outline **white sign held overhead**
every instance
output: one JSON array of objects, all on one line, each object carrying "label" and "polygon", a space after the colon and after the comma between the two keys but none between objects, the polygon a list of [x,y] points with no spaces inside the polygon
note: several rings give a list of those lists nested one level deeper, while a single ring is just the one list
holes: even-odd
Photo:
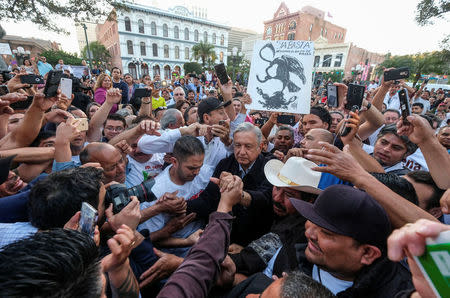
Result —
[{"label": "white sign held overhead", "polygon": [[12,53],[10,47],[8,43],[0,43],[0,54],[8,55],[12,55]]},{"label": "white sign held overhead", "polygon": [[252,104],[247,107],[249,109],[305,114],[310,113],[310,105],[314,44],[310,41],[256,41],[254,48],[250,71],[248,87],[248,92],[252,99]]}]

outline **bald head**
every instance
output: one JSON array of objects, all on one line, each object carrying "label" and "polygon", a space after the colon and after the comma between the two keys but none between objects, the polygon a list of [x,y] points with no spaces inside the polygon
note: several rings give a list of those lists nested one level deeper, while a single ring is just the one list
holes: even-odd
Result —
[{"label": "bald head", "polygon": [[104,171],[104,177],[103,182],[106,184],[114,181],[120,183],[124,183],[126,178],[125,173],[125,161],[120,152],[117,148],[107,143],[94,142],[87,145],[80,154],[80,160],[83,165],[90,162],[96,162],[100,164]]},{"label": "bald head", "polygon": [[320,128],[315,128],[310,130],[309,130],[300,144],[302,148],[309,149],[320,149],[323,147],[318,143],[320,142],[324,142],[332,144],[333,142],[333,134],[327,130]]}]

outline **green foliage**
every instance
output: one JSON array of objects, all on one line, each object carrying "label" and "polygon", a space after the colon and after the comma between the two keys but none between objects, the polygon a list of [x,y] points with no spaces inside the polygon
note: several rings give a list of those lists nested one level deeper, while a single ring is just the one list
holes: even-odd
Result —
[{"label": "green foliage", "polygon": [[30,21],[38,25],[41,29],[53,31],[59,33],[70,34],[66,28],[67,22],[61,22],[60,17],[68,18],[76,22],[91,22],[98,21],[99,18],[109,16],[109,19],[114,18],[114,14],[110,14],[113,8],[125,10],[128,10],[124,0],[74,0],[66,1],[44,0],[0,0],[1,5],[0,14],[0,20],[5,21],[7,20],[16,22],[21,21]]},{"label": "green foliage", "polygon": [[422,74],[432,74],[441,75],[449,73],[450,69],[450,51],[446,50],[438,51],[417,54],[413,55],[391,56],[388,53],[386,60],[380,64],[377,70],[380,74],[384,68],[388,68],[392,67],[396,68],[401,67],[409,67],[411,72],[411,77],[409,78],[413,80],[413,86],[417,83],[420,78]]},{"label": "green foliage", "polygon": [[214,45],[200,41],[201,42],[197,44],[192,47],[192,51],[193,59],[197,61],[201,58],[202,64],[203,69],[208,59],[212,59],[213,55],[215,56]]},{"label": "green foliage", "polygon": [[53,66],[57,64],[59,59],[63,59],[65,65],[81,65],[81,63],[82,59],[73,54],[71,54],[61,50],[57,51],[49,50],[41,53],[41,56],[45,56],[48,63],[52,64]]},{"label": "green foliage", "polygon": [[192,73],[201,74],[202,72],[202,65],[196,62],[188,62],[183,65],[184,70],[186,74],[188,73]]},{"label": "green foliage", "polygon": [[343,71],[344,70],[335,69],[337,70],[332,70],[327,73],[325,72],[322,73],[323,81],[328,81],[329,78],[330,80],[330,77],[333,82],[341,82],[344,76]]},{"label": "green foliage", "polygon": [[[96,61],[107,62],[110,60],[111,56],[109,52],[105,47],[104,45],[97,41],[96,41],[89,43],[89,49],[91,53],[91,60]],[[82,52],[82,57],[88,61],[89,57],[87,50],[87,46],[85,46]]]},{"label": "green foliage", "polygon": [[435,18],[443,18],[446,13],[450,11],[450,1],[446,0],[421,0],[417,5],[416,10],[416,14],[415,19],[418,24],[422,26],[430,24],[433,24]]},{"label": "green foliage", "polygon": [[229,56],[227,58],[227,72],[230,77],[233,81],[235,81],[238,73],[240,72],[241,74],[241,78],[248,78],[249,73],[250,69],[250,61],[246,60],[241,55],[234,58]]}]

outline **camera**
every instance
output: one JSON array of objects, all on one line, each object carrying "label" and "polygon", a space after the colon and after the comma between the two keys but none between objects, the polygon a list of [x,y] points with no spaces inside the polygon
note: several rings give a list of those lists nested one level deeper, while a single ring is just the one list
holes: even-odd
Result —
[{"label": "camera", "polygon": [[136,196],[140,203],[153,201],[157,199],[151,190],[151,189],[155,183],[154,179],[149,179],[138,185],[128,188],[123,184],[114,184],[110,186],[107,190],[105,197],[105,206],[107,207],[111,204],[113,204],[113,213],[115,214],[119,213],[122,209],[126,207],[131,200],[130,196]]}]

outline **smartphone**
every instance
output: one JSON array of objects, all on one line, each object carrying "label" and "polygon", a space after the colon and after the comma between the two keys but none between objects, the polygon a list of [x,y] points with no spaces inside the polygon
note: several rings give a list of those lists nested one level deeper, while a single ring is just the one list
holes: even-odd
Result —
[{"label": "smartphone", "polygon": [[414,256],[415,260],[430,286],[437,297],[447,297],[450,292],[450,231],[445,231],[440,233],[438,237],[434,238],[426,238],[426,250],[424,254],[418,257]]},{"label": "smartphone", "polygon": [[277,118],[277,122],[281,124],[287,124],[292,126],[295,125],[295,116],[293,115],[279,115]]},{"label": "smartphone", "polygon": [[337,88],[339,87],[329,84],[331,85],[327,85],[327,105],[330,107],[336,107],[338,106],[337,93]]},{"label": "smartphone", "polygon": [[408,123],[407,119],[406,121],[407,116],[411,115],[411,113],[409,101],[405,89],[401,89],[398,93],[399,98],[400,102],[400,107],[403,120],[404,123]]},{"label": "smartphone", "polygon": [[345,105],[345,109],[350,110],[355,106],[358,106],[359,110],[361,107],[364,96],[365,88],[366,87],[362,85],[350,84],[348,85],[347,98],[346,96],[347,101],[347,104]]},{"label": "smartphone", "polygon": [[258,125],[263,126],[268,120],[268,118],[264,117],[256,119],[255,120],[255,124]]},{"label": "smartphone", "polygon": [[63,94],[69,99],[71,99],[72,93],[72,79],[65,78],[61,78],[60,83],[60,87],[62,95]]},{"label": "smartphone", "polygon": [[137,97],[151,97],[151,89],[143,88],[139,88],[135,89],[135,91],[134,96]]},{"label": "smartphone", "polygon": [[28,107],[32,104],[33,100],[33,96],[28,96],[26,100],[22,101],[15,102],[10,104],[10,107],[15,110],[24,110],[28,109]]},{"label": "smartphone", "polygon": [[60,71],[51,70],[48,74],[47,80],[45,84],[44,91],[45,97],[53,97],[57,95],[57,91],[60,84],[61,76],[62,78],[63,71],[59,70]]},{"label": "smartphone", "polygon": [[[345,136],[349,134],[351,130],[351,128],[346,126],[345,123],[344,123],[341,128],[339,134],[341,136]],[[355,105],[351,109],[352,112],[355,112],[359,110],[359,107]],[[352,118],[349,113],[347,119]]]},{"label": "smartphone", "polygon": [[410,69],[407,67],[403,67],[395,69],[394,69],[387,71],[384,72],[384,81],[387,82],[385,81],[397,80],[407,78],[410,76]]},{"label": "smartphone", "polygon": [[26,84],[43,84],[45,83],[43,78],[44,77],[33,74],[28,74],[20,77],[21,83]]},{"label": "smartphone", "polygon": [[228,83],[228,76],[224,63],[221,63],[214,66],[217,77],[218,77],[221,84],[224,85]]},{"label": "smartphone", "polygon": [[79,132],[86,131],[87,131],[89,127],[88,123],[88,119],[86,118],[77,118],[79,119],[75,119],[79,121],[77,126],[77,130],[81,131]]},{"label": "smartphone", "polygon": [[81,214],[79,222],[79,226],[78,230],[88,235],[93,238],[94,237],[96,222],[97,224],[98,214],[97,210],[88,203],[84,202],[82,204],[81,210]]}]

